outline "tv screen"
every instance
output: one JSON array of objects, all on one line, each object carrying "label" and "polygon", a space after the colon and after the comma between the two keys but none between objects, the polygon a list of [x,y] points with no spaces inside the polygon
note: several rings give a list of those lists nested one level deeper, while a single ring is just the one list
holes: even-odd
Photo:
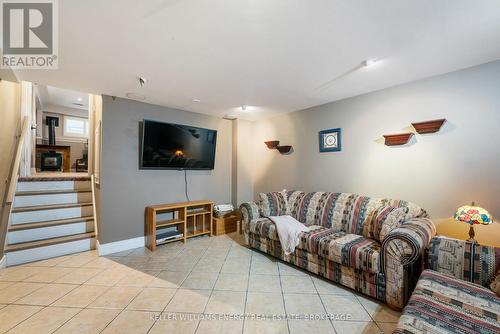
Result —
[{"label": "tv screen", "polygon": [[213,130],[183,125],[159,122],[150,120],[143,120],[142,125],[142,142],[140,156],[140,169],[193,169],[202,170],[214,168],[217,133],[217,131]]}]

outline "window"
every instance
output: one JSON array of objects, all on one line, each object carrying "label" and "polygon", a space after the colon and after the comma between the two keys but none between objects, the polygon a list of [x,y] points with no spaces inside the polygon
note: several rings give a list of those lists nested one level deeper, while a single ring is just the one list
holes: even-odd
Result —
[{"label": "window", "polygon": [[88,137],[88,121],[87,119],[75,117],[65,116],[64,119],[64,136],[69,137]]}]

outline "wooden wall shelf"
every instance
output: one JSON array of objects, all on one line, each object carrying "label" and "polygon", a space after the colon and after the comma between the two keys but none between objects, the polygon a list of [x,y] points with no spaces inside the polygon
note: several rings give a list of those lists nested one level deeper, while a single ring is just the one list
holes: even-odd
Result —
[{"label": "wooden wall shelf", "polygon": [[284,154],[289,153],[292,148],[292,146],[288,145],[284,145],[286,146],[277,146],[276,149],[282,154]]},{"label": "wooden wall shelf", "polygon": [[412,123],[412,125],[419,134],[425,134],[438,132],[441,128],[444,123],[445,123],[446,119],[435,119],[437,120],[433,120],[421,122]]},{"label": "wooden wall shelf", "polygon": [[279,145],[280,141],[276,140],[272,140],[274,141],[266,141],[264,142],[269,149],[277,149],[281,154],[285,154],[289,153],[292,148],[292,146],[290,145],[283,145],[281,146]]},{"label": "wooden wall shelf", "polygon": [[264,142],[269,149],[274,149],[278,147],[280,141],[276,140],[272,140],[274,141],[268,141]]},{"label": "wooden wall shelf", "polygon": [[[154,205],[146,207],[146,245],[151,251],[155,251],[158,245],[164,244],[176,241],[181,241],[186,242],[187,238],[206,234],[212,236],[212,223],[213,201],[191,201],[176,203]],[[182,236],[159,243],[157,241],[157,229],[170,226],[177,226],[177,230]],[[173,217],[161,221],[157,220],[157,214],[169,214]]]},{"label": "wooden wall shelf", "polygon": [[402,145],[406,144],[413,135],[413,133],[400,133],[402,134],[382,135],[385,139],[385,145],[390,146],[395,146]]}]

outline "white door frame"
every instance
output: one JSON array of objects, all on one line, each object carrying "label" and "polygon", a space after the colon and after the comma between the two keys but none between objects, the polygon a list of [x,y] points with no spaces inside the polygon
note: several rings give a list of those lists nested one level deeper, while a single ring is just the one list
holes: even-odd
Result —
[{"label": "white door frame", "polygon": [[[21,163],[21,168],[20,176],[29,176],[37,173],[35,164],[36,162],[36,128],[40,127],[39,133],[43,136],[43,121],[41,124],[37,124],[36,106],[36,93],[35,86],[32,82],[22,81],[21,84],[21,120],[23,116],[28,116],[31,129],[27,135],[23,149],[23,153]],[[95,139],[94,127],[96,108],[96,98],[101,98],[98,95],[88,94],[89,103],[88,108],[89,131],[87,139],[88,139],[88,170],[87,175],[92,175],[94,171],[94,163]]]}]

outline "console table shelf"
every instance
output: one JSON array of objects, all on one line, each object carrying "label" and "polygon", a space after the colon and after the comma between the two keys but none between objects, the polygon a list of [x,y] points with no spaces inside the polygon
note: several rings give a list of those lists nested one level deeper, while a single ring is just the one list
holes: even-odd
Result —
[{"label": "console table shelf", "polygon": [[[188,238],[206,234],[212,236],[212,223],[213,201],[191,201],[186,202],[155,205],[146,207],[146,245],[152,251],[156,250],[156,246],[176,241],[181,241],[185,242]],[[171,226],[177,226],[177,231],[183,236],[159,242],[157,242],[157,229]],[[158,215],[167,214],[171,216],[168,219],[158,220]]]},{"label": "console table shelf", "polygon": [[180,224],[184,222],[184,220],[178,219],[168,219],[170,220],[158,221],[156,223],[156,228],[159,228],[174,225]]}]

